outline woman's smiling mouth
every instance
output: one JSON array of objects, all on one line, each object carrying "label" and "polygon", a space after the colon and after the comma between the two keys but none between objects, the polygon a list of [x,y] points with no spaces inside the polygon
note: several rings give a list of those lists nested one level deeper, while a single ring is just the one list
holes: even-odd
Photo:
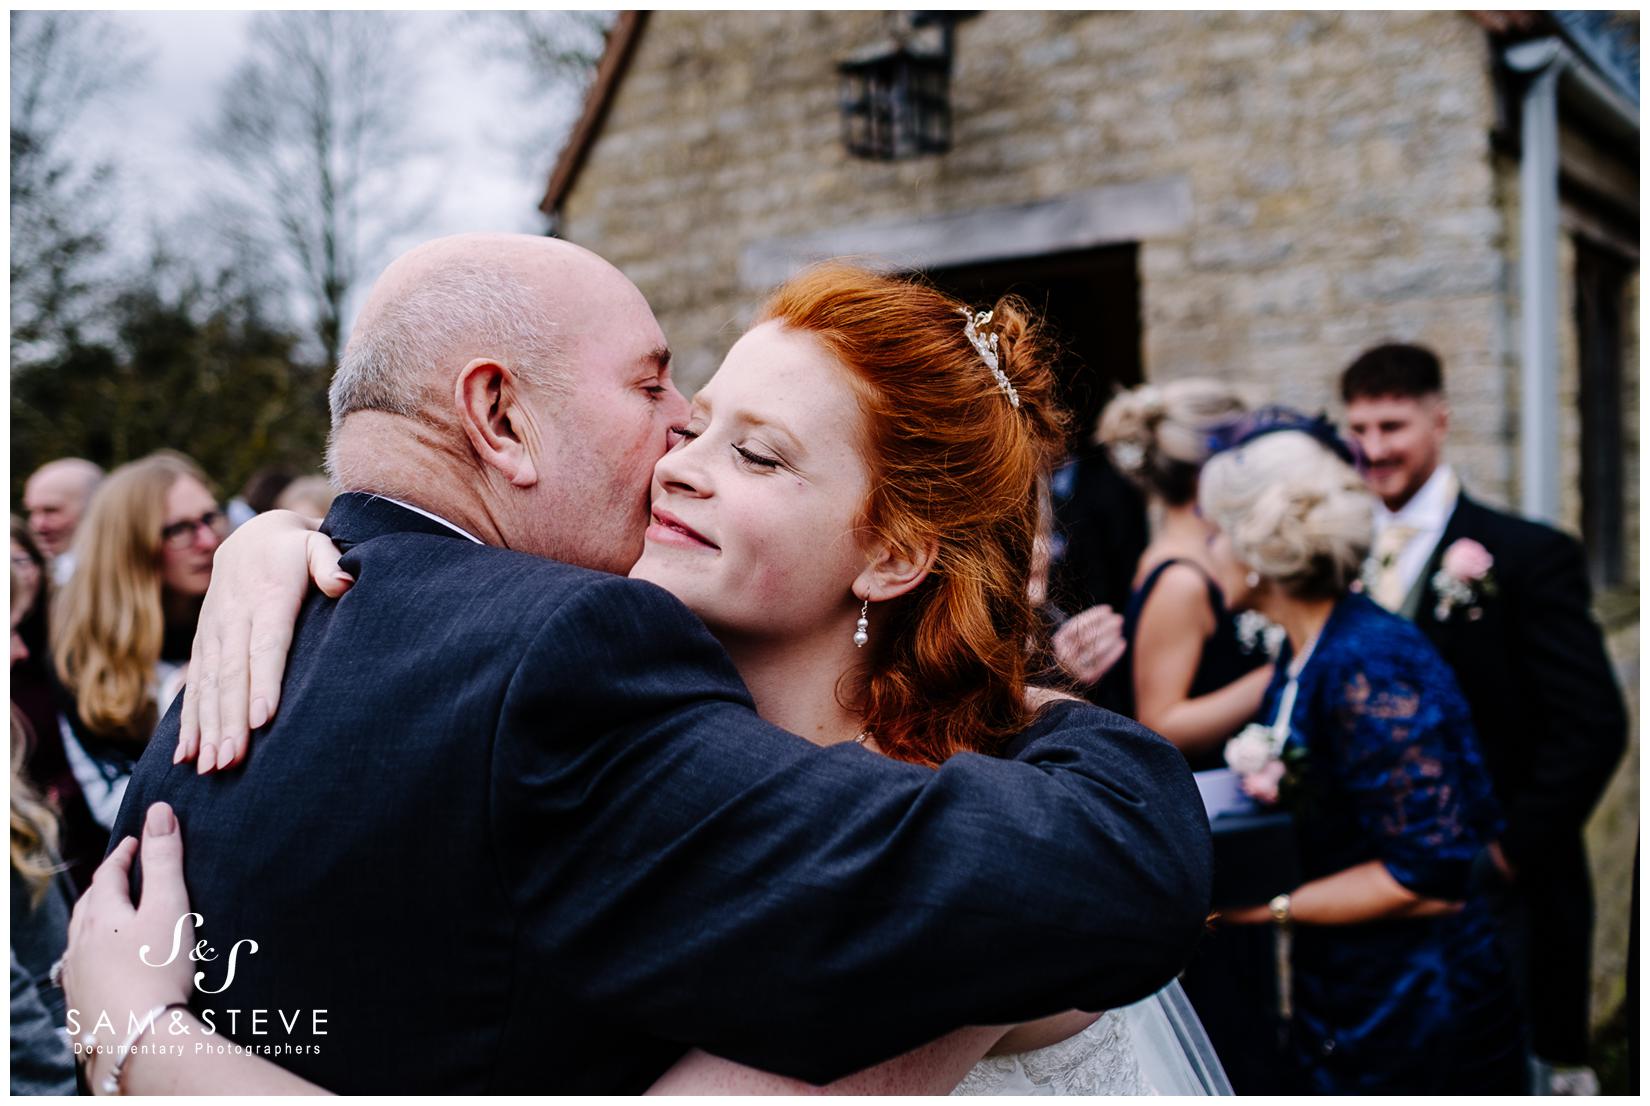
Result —
[{"label": "woman's smiling mouth", "polygon": [[647,540],[684,547],[720,551],[720,547],[703,536],[670,513],[659,508],[653,508],[652,513],[653,523],[649,527],[646,533]]}]

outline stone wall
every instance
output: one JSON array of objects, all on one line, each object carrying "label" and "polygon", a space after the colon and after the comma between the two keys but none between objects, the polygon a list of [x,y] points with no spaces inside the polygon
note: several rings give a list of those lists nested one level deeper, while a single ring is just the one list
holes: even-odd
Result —
[{"label": "stone wall", "polygon": [[639,282],[672,340],[684,384],[702,384],[761,297],[739,277],[740,256],[752,245],[816,231],[1044,200],[1107,186],[1161,181],[1190,186],[1191,214],[1183,228],[1142,240],[1144,362],[1150,379],[1206,373],[1250,380],[1270,394],[1308,405],[1331,405],[1335,373],[1364,346],[1388,337],[1423,340],[1439,348],[1449,364],[1457,408],[1456,456],[1474,487],[1505,502],[1512,470],[1507,443],[1504,218],[1496,202],[1488,141],[1493,111],[1486,36],[1463,13],[1314,13],[988,12],[959,26],[954,85],[955,149],[948,155],[891,165],[850,159],[842,149],[835,62],[885,35],[887,16],[877,13],[659,13],[651,16],[598,143],[563,209],[566,235],[599,250]]}]

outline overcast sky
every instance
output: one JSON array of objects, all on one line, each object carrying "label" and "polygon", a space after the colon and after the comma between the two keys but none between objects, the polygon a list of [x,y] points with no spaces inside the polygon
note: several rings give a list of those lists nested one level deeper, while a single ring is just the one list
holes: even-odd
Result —
[{"label": "overcast sky", "polygon": [[[405,15],[425,75],[417,102],[409,105],[418,133],[431,150],[417,171],[436,194],[436,206],[425,223],[407,227],[396,250],[431,236],[465,230],[543,231],[538,208],[556,150],[543,149],[527,164],[523,140],[550,115],[569,120],[578,105],[571,95],[559,103],[529,100],[513,69],[506,78],[477,79],[476,51],[450,12]],[[199,196],[204,165],[194,136],[216,110],[219,90],[246,50],[253,13],[113,12],[107,16],[129,31],[135,52],[149,60],[142,79],[122,97],[118,108],[97,113],[83,122],[86,147],[113,156],[122,175],[123,249],[142,250],[151,227],[187,230],[176,225]]]}]

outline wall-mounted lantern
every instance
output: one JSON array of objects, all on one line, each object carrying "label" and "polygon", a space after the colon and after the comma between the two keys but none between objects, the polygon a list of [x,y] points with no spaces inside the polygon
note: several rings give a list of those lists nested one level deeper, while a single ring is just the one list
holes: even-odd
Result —
[{"label": "wall-mounted lantern", "polygon": [[[951,109],[949,97],[955,23],[973,13],[964,12],[907,12],[891,42],[883,42],[839,63],[844,144],[852,156],[875,160],[898,160],[949,151],[951,144]],[[938,33],[924,35],[920,32],[931,27]]]}]

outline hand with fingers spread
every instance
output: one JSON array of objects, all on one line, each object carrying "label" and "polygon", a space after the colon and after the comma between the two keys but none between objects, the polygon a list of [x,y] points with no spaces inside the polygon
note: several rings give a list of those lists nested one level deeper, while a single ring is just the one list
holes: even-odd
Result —
[{"label": "hand with fingers spread", "polygon": [[1052,642],[1057,661],[1066,672],[1085,685],[1095,684],[1121,658],[1126,648],[1122,616],[1114,612],[1110,606],[1102,604],[1088,609],[1071,618],[1055,632]]},{"label": "hand with fingers spread", "polygon": [[[191,993],[193,963],[185,953],[194,946],[194,927],[183,872],[182,839],[175,815],[167,804],[157,803],[149,807],[141,840],[127,836],[100,865],[89,888],[76,904],[71,917],[62,978],[68,1009],[79,1012],[77,1020],[88,1029],[104,1011],[117,1026],[126,1027],[129,1012],[138,1016],[165,1004],[188,1001]],[[140,903],[134,907],[128,890],[132,865],[141,850],[143,885]]]},{"label": "hand with fingers spread", "polygon": [[291,512],[271,510],[242,525],[216,552],[211,585],[204,599],[192,648],[174,763],[194,760],[201,774],[241,763],[247,754],[250,733],[268,723],[279,704],[281,682],[299,610],[311,579],[327,597],[340,598],[354,582],[339,566],[339,551],[313,521]]}]

